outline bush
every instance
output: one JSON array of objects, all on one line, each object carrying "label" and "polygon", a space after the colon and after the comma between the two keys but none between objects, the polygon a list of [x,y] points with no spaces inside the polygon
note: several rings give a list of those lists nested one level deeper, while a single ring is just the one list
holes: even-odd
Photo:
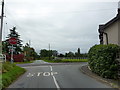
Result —
[{"label": "bush", "polygon": [[120,53],[120,46],[114,45],[115,44],[110,44],[108,45],[96,45],[91,48],[90,49],[88,55],[88,62],[90,67],[93,72],[105,78],[114,79],[118,79],[118,61],[116,61],[116,56],[119,51]]},{"label": "bush", "polygon": [[15,65],[16,64],[12,64],[8,63],[10,64],[7,63],[3,64],[3,68],[1,68],[5,70],[2,70],[7,72],[3,72],[2,77],[1,79],[0,77],[0,81],[2,78],[2,88],[5,88],[9,85],[17,78],[26,71],[25,70],[25,69],[22,68]]}]

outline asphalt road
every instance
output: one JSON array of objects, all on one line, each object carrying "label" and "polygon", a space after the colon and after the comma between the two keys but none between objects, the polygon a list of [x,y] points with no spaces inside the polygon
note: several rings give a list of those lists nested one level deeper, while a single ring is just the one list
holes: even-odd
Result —
[{"label": "asphalt road", "polygon": [[62,88],[112,88],[109,86],[105,85],[105,84],[98,81],[84,74],[80,71],[80,67],[83,65],[88,64],[86,63],[81,63],[75,64],[77,63],[73,64],[70,63],[66,64],[50,64],[40,60],[38,61],[36,61],[32,64],[30,64],[18,65],[21,66],[26,69],[27,69],[27,72],[23,75],[16,81],[7,88],[59,88],[57,89]]}]

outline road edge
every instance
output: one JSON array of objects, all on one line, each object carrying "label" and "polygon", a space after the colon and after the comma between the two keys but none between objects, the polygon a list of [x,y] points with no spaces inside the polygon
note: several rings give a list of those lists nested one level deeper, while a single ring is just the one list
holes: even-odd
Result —
[{"label": "road edge", "polygon": [[[85,65],[79,68],[82,73],[87,75],[97,80],[98,81],[99,81],[106,84],[107,85],[111,86],[113,88],[118,88],[120,90],[120,86],[117,85],[104,78],[101,77],[91,71],[88,65]],[[87,71],[85,70],[83,69],[87,69]],[[92,73],[89,73],[90,71]],[[87,72],[88,70],[89,72]]]}]

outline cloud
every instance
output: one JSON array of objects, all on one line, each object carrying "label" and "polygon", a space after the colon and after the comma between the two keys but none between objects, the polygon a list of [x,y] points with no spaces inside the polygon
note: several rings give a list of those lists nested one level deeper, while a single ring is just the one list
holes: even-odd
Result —
[{"label": "cloud", "polygon": [[[88,50],[91,46],[95,44],[99,44],[98,33],[98,28],[99,24],[107,22],[108,20],[112,18],[116,15],[117,5],[117,0],[113,3],[107,2],[89,2],[86,0],[88,2],[81,2],[81,0],[32,0],[9,0],[7,1],[6,2],[6,15],[5,22],[8,22],[7,27],[10,28],[15,25],[17,28],[18,33],[20,34],[24,44],[31,40],[31,45],[38,51],[44,48],[48,49],[48,45],[50,42],[51,46],[51,49],[55,49],[63,53],[67,51],[72,51],[76,52],[77,48],[81,48],[82,53],[89,51]],[[9,33],[5,33],[6,36]]]}]

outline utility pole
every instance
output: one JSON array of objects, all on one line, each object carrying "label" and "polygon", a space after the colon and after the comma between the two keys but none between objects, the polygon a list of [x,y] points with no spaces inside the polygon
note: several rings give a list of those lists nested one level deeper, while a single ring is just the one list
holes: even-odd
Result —
[{"label": "utility pole", "polygon": [[49,45],[49,61],[50,59],[50,43]]},{"label": "utility pole", "polygon": [[29,48],[31,45],[31,40],[29,40]]},{"label": "utility pole", "polygon": [[1,20],[1,21],[0,34],[0,54],[2,57],[2,35],[3,23],[4,11],[4,0],[2,0],[2,9],[0,18]]}]

